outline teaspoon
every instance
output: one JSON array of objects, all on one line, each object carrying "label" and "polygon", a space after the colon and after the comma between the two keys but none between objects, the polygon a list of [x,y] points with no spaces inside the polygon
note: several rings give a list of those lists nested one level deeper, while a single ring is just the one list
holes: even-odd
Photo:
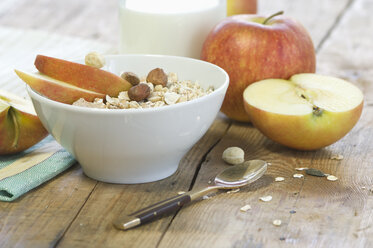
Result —
[{"label": "teaspoon", "polygon": [[227,168],[217,175],[214,180],[214,184],[205,188],[197,190],[193,190],[185,193],[162,201],[135,212],[129,215],[118,218],[113,224],[117,229],[126,230],[151,221],[162,215],[175,211],[184,205],[214,191],[221,189],[233,189],[241,187],[253,182],[260,178],[267,170],[267,163],[262,160],[252,160]]}]

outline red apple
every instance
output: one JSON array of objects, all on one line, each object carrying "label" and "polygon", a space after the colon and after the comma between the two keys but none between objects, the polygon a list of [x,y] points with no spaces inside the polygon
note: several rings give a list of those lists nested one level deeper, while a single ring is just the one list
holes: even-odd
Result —
[{"label": "red apple", "polygon": [[132,85],[124,79],[112,73],[95,67],[56,58],[41,55],[37,55],[34,63],[36,67],[41,73],[57,80],[59,80],[75,86],[81,88],[91,91],[112,96],[117,96],[119,92],[128,90]]},{"label": "red apple", "polygon": [[95,92],[66,83],[38,73],[32,73],[24,72],[19,70],[15,70],[16,74],[26,83],[33,89],[36,91],[52,100],[68,104],[72,104],[73,103],[83,97],[86,101],[92,101],[96,98],[104,98],[105,94]]},{"label": "red apple", "polygon": [[293,74],[304,73],[311,73],[315,72],[315,53],[312,41],[308,33],[302,25],[298,22],[289,17],[272,15],[268,18],[256,15],[238,15],[227,17],[213,28],[203,45],[201,59],[215,64],[226,70],[230,78],[230,83],[221,110],[224,113],[229,117],[235,120],[249,122],[249,118],[244,109],[242,93],[244,89],[252,83],[261,80],[271,78],[278,78],[289,79]]},{"label": "red apple", "polygon": [[35,112],[31,101],[26,100],[8,92],[0,91],[0,155],[6,155],[20,152],[32,146],[42,140],[48,133],[41,123]]},{"label": "red apple", "polygon": [[227,16],[229,16],[241,14],[255,14],[257,11],[257,0],[227,0]]}]

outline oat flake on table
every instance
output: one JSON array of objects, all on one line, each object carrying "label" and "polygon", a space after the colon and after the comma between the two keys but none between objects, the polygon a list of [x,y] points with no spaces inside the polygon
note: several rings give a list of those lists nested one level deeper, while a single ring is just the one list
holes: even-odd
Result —
[{"label": "oat flake on table", "polygon": [[275,180],[276,182],[280,182],[285,180],[285,178],[283,177],[276,177]]},{"label": "oat flake on table", "polygon": [[263,196],[259,198],[260,200],[264,202],[268,202],[272,200],[272,196],[268,195],[269,196]]},{"label": "oat flake on table", "polygon": [[251,206],[248,204],[240,208],[241,213],[242,212],[246,212],[251,209]]},{"label": "oat flake on table", "polygon": [[337,177],[333,175],[329,175],[328,177],[327,175],[327,180],[331,181],[335,181],[339,179]]},{"label": "oat flake on table", "polygon": [[282,223],[282,221],[278,219],[274,219],[276,220],[273,220],[273,225],[278,226],[280,226]]},{"label": "oat flake on table", "polygon": [[294,174],[293,177],[296,178],[302,178],[305,176],[302,174]]},{"label": "oat flake on table", "polygon": [[341,160],[345,157],[343,155],[339,154],[335,155],[332,155],[330,158],[330,159],[335,160]]}]

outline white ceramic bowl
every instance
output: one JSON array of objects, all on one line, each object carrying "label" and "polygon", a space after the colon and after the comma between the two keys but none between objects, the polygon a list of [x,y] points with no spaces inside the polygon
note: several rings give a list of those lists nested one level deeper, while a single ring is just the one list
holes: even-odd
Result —
[{"label": "white ceramic bowl", "polygon": [[157,67],[163,68],[167,72],[174,72],[178,74],[179,80],[189,80],[198,81],[202,87],[206,88],[211,85],[215,88],[214,92],[206,96],[191,101],[168,106],[144,109],[123,109],[119,110],[95,109],[74,106],[61,103],[51,100],[35,92],[29,86],[27,89],[39,117],[46,128],[61,145],[77,159],[86,175],[97,180],[114,183],[139,183],[155,181],[165,178],[171,175],[177,170],[179,162],[187,152],[206,132],[214,120],[221,106],[229,81],[227,73],[222,69],[210,63],[194,59],[182,57],[155,55],[112,55],[106,57],[106,65],[105,69],[118,75],[123,71],[132,71],[139,75],[146,75],[151,70]]}]

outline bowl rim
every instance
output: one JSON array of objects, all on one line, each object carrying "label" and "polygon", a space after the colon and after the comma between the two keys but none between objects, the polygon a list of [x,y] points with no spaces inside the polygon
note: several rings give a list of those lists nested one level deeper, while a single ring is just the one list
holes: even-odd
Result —
[{"label": "bowl rim", "polygon": [[[75,112],[79,112],[99,114],[120,114],[127,113],[136,114],[154,112],[170,111],[174,109],[182,108],[189,105],[197,104],[206,100],[227,90],[229,83],[229,75],[225,70],[218,66],[209,62],[197,59],[187,57],[167,55],[136,54],[113,54],[109,55],[105,55],[104,58],[121,57],[145,57],[168,58],[184,60],[190,60],[199,63],[207,64],[219,70],[225,76],[225,80],[223,84],[212,92],[207,95],[188,101],[171,105],[167,105],[159,107],[150,108],[132,109],[107,109],[91,108],[79,106],[75,106],[71,104],[62,103],[57,101],[52,100],[44,96],[33,90],[30,86],[26,84],[26,89],[31,98],[31,99],[35,99],[40,102],[67,110]],[[81,60],[71,60],[75,62],[83,60]]]}]

